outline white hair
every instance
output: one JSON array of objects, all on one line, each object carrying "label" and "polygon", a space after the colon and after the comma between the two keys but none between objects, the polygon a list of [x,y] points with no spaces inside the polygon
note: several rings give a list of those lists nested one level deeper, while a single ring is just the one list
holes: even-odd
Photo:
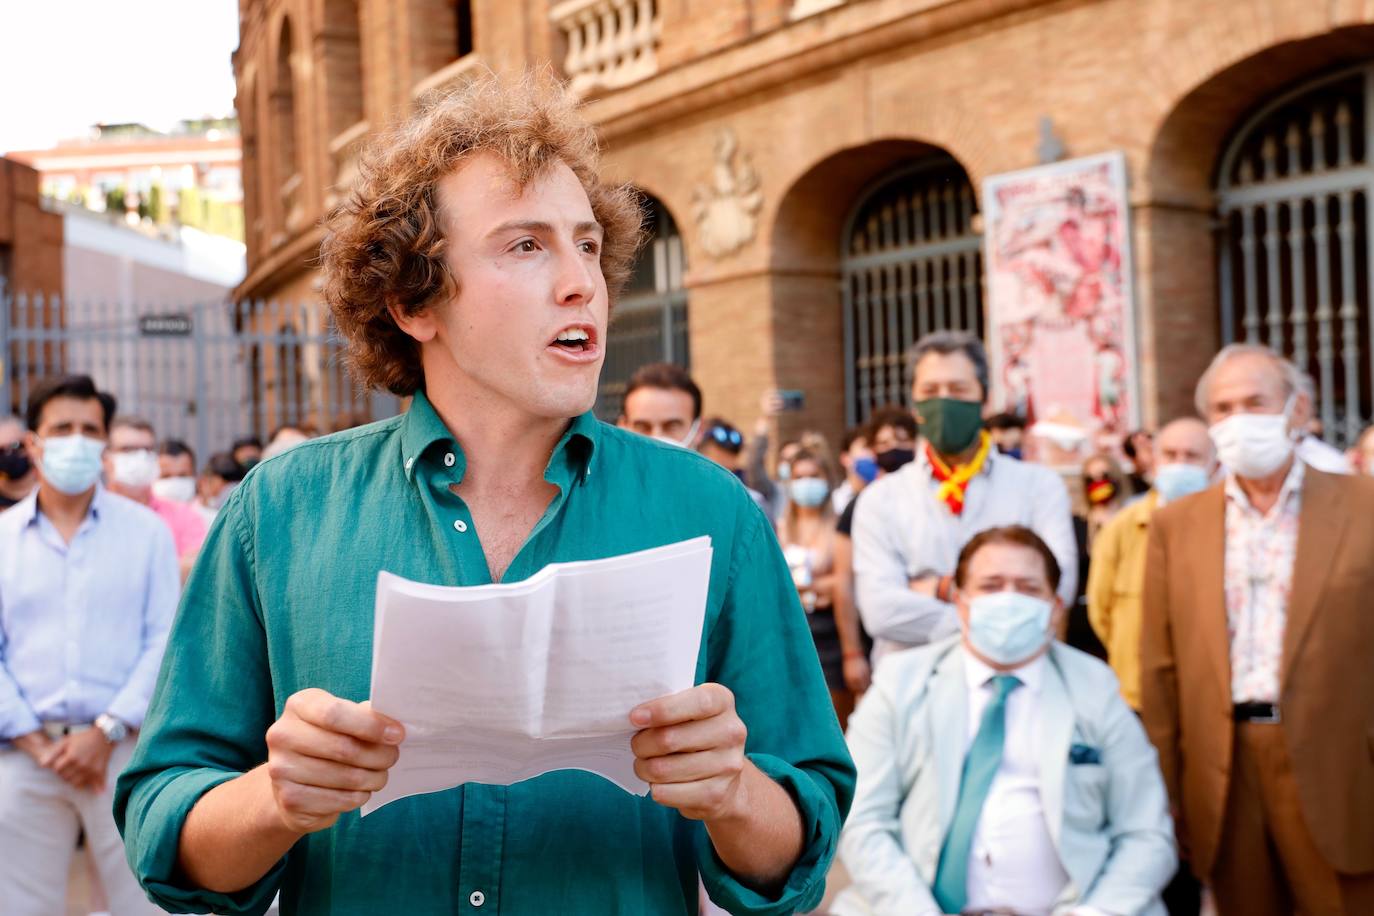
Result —
[{"label": "white hair", "polygon": [[1292,363],[1267,346],[1247,343],[1234,343],[1221,348],[1199,379],[1195,391],[1195,406],[1202,417],[1208,416],[1208,393],[1215,374],[1223,365],[1237,358],[1247,356],[1260,357],[1270,362],[1277,372],[1283,392],[1285,403],[1296,394],[1302,393],[1311,398],[1314,392],[1309,387],[1310,382],[1306,375]]}]

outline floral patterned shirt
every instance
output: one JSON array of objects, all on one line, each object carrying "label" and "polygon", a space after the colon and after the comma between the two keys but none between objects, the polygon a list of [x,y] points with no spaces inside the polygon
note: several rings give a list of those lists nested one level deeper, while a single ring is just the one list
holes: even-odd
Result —
[{"label": "floral patterned shirt", "polygon": [[1230,646],[1232,696],[1235,703],[1251,702],[1276,703],[1280,694],[1280,671],[1286,622],[1297,543],[1304,463],[1295,459],[1275,504],[1266,515],[1253,508],[1234,475],[1228,475],[1226,486],[1224,584]]}]

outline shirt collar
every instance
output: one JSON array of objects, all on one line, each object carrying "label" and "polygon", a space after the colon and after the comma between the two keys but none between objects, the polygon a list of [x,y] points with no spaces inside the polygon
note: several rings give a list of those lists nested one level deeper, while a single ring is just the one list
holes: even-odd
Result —
[{"label": "shirt collar", "polygon": [[[417,466],[426,461],[435,462],[442,468],[446,466],[445,456],[452,453],[455,463],[446,469],[457,481],[462,479],[465,468],[465,459],[461,447],[439,416],[423,391],[417,391],[403,420],[401,435],[402,459],[406,479],[413,482]],[[571,471],[573,475],[585,479],[590,476],[593,455],[600,436],[600,422],[589,412],[573,418],[550,458],[545,477],[552,482],[558,483],[565,472]]]},{"label": "shirt collar", "polygon": [[[18,513],[24,520],[25,527],[36,524],[40,515],[38,496],[40,485],[35,487],[24,499],[17,503],[9,510]],[[109,493],[101,483],[97,482],[94,494],[85,519],[98,520],[110,498]]]},{"label": "shirt collar", "polygon": [[1044,671],[1049,652],[1043,652],[1032,661],[1013,670],[1003,672],[991,667],[979,659],[961,643],[961,648],[964,658],[964,669],[967,685],[970,691],[975,691],[983,687],[996,676],[1003,673],[1013,675],[1029,690],[1034,693],[1039,693],[1044,677]]},{"label": "shirt collar", "polygon": [[[1304,463],[1295,453],[1292,467],[1285,479],[1275,506],[1282,507],[1299,494],[1304,480]],[[1249,499],[1241,488],[1235,473],[1228,470],[1225,483],[1225,493],[1228,501],[1233,502],[1246,509],[1254,509]]]}]

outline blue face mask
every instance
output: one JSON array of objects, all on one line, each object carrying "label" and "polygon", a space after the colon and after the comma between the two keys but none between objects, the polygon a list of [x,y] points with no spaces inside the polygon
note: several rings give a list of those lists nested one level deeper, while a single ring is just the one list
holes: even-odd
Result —
[{"label": "blue face mask", "polygon": [[1155,472],[1154,487],[1166,502],[1171,502],[1206,489],[1209,484],[1209,477],[1205,469],[1196,465],[1183,463],[1172,463],[1159,466]]},{"label": "blue face mask", "polygon": [[865,483],[870,483],[875,480],[879,472],[879,468],[874,458],[865,456],[859,458],[854,461],[853,468],[854,473],[858,477]]},{"label": "blue face mask", "polygon": [[68,495],[77,495],[85,492],[95,485],[102,473],[102,457],[106,447],[105,442],[75,434],[61,437],[54,437],[43,440],[43,454],[40,467],[44,479],[57,490]]},{"label": "blue face mask", "polygon": [[970,601],[967,631],[969,641],[977,651],[988,659],[1002,665],[1013,665],[1028,659],[1042,648],[1049,639],[1049,626],[1052,610],[1051,603],[1042,599],[1012,591],[1003,591],[976,596]]},{"label": "blue face mask", "polygon": [[792,501],[799,506],[807,508],[814,508],[822,505],[829,493],[829,486],[825,481],[819,478],[800,478],[789,483],[789,494]]}]

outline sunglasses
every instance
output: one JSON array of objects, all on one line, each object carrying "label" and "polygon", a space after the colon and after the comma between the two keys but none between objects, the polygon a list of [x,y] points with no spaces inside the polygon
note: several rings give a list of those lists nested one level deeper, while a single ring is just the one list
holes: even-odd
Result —
[{"label": "sunglasses", "polygon": [[720,426],[713,426],[706,433],[707,437],[723,447],[737,450],[743,446],[743,436],[738,430]]}]

